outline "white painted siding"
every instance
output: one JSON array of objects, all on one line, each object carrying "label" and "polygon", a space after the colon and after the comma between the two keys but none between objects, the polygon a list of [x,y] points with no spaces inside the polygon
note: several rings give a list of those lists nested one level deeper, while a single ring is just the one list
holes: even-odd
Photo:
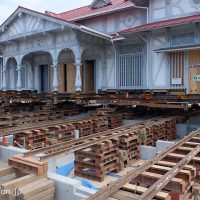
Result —
[{"label": "white painted siding", "polygon": [[129,28],[138,26],[142,25],[146,23],[146,11],[143,9],[133,9],[135,8],[107,15],[101,16],[91,19],[89,19],[79,22],[95,30],[100,31],[107,34],[113,34],[119,31],[124,30]]},{"label": "white painted siding", "polygon": [[168,19],[181,17],[190,15],[200,13],[200,2],[193,0],[170,0],[172,1],[164,0],[151,0],[149,1],[150,3],[150,22],[164,20]]}]

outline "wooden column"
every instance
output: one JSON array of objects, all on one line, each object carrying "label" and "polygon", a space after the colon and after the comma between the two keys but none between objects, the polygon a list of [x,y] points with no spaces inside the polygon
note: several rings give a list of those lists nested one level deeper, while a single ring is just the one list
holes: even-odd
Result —
[{"label": "wooden column", "polygon": [[57,61],[54,61],[53,67],[54,71],[53,76],[53,90],[54,92],[58,92],[59,83],[58,82],[58,66]]},{"label": "wooden column", "polygon": [[3,65],[2,76],[2,80],[3,78],[2,83],[2,90],[5,91],[7,90],[7,82],[6,78],[7,80],[6,71],[6,65]]},{"label": "wooden column", "polygon": [[17,91],[21,91],[22,89],[22,83],[21,70],[22,66],[20,65],[18,65],[16,71],[17,69],[17,76],[18,74],[17,78],[17,82],[16,87]]},{"label": "wooden column", "polygon": [[77,62],[73,64],[76,66],[76,73],[75,86],[76,92],[81,92],[82,90],[82,85],[81,74],[81,70],[80,72],[81,68],[81,64],[82,66],[81,59],[76,59],[75,61]]}]

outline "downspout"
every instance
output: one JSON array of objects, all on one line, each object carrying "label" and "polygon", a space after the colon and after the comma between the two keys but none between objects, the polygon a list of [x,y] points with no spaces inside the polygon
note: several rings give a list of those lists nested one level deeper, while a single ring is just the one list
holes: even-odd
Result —
[{"label": "downspout", "polygon": [[117,68],[116,70],[117,66],[116,67],[117,62],[117,53],[116,48],[114,44],[114,42],[115,41],[111,40],[112,46],[113,44],[114,52],[114,78],[115,76],[114,81],[114,85],[117,90],[117,84],[116,86],[117,80],[117,76],[116,72]]},{"label": "downspout", "polygon": [[147,17],[146,22],[148,25],[149,21],[149,7],[136,6],[133,2],[133,7],[136,8],[141,9],[145,9],[147,13]]},{"label": "downspout", "polygon": [[[147,78],[147,84],[146,82],[147,86],[146,84],[147,89],[149,89],[149,36],[146,37],[148,37],[147,40],[148,41],[145,41],[147,45],[147,65],[146,63],[147,71],[146,69],[147,72],[147,76],[146,74]],[[145,9],[147,13],[146,23],[148,24],[149,22],[149,7],[136,6],[133,2],[133,7],[136,8],[141,9]]]}]

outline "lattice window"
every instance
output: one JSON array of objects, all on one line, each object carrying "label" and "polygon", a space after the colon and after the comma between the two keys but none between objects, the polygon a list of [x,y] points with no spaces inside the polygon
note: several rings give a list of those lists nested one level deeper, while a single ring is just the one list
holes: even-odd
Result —
[{"label": "lattice window", "polygon": [[117,63],[118,65],[117,70],[118,68],[117,72],[118,78],[117,76],[117,81],[119,89],[141,89],[143,85],[143,59],[142,48],[138,46],[139,47],[136,46],[128,45],[126,46],[121,46],[117,57],[118,57],[118,61]]},{"label": "lattice window", "polygon": [[195,40],[195,37],[194,32],[187,32],[189,33],[185,33],[173,34],[171,37],[171,42],[172,46],[180,46],[190,44],[194,44]]}]

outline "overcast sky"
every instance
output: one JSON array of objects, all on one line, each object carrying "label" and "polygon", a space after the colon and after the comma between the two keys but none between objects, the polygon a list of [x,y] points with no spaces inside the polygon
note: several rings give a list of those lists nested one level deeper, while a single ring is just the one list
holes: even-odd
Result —
[{"label": "overcast sky", "polygon": [[47,10],[57,13],[62,12],[90,4],[93,0],[0,0],[0,24],[2,24],[18,6],[21,6],[29,8],[40,12],[44,12]]}]

